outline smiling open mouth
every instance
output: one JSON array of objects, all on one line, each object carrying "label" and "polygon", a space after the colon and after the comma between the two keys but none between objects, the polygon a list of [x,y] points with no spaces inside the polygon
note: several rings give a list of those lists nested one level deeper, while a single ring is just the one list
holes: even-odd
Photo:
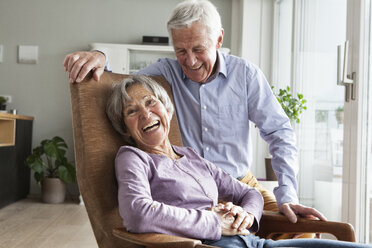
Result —
[{"label": "smiling open mouth", "polygon": [[144,133],[145,132],[148,132],[153,130],[160,126],[160,122],[161,121],[158,120],[154,121],[143,128]]},{"label": "smiling open mouth", "polygon": [[193,68],[189,68],[192,70],[199,70],[203,65],[202,63],[199,67]]}]

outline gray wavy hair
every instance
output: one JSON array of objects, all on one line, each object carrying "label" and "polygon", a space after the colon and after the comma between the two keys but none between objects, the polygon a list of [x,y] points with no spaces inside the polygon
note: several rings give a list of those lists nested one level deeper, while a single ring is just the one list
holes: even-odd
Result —
[{"label": "gray wavy hair", "polygon": [[198,22],[205,25],[207,27],[207,31],[212,41],[216,41],[218,37],[221,33],[222,26],[221,22],[221,18],[215,6],[210,2],[206,0],[187,0],[178,4],[173,11],[167,25],[168,32],[171,38],[172,36],[172,29],[182,29],[189,28],[194,22]]},{"label": "gray wavy hair", "polygon": [[131,77],[125,79],[120,83],[113,85],[111,93],[107,101],[106,108],[106,114],[115,130],[121,135],[128,144],[136,146],[133,139],[127,135],[127,129],[125,125],[123,111],[127,103],[131,99],[127,93],[127,89],[131,86],[135,84],[140,84],[152,93],[162,102],[166,109],[170,114],[170,118],[171,120],[174,111],[174,107],[170,98],[168,94],[164,88],[155,81],[149,77],[140,75],[135,76]]}]

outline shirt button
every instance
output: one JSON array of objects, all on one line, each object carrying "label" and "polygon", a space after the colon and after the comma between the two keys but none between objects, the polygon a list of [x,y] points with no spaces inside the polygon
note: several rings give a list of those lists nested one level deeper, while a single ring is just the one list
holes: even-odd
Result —
[{"label": "shirt button", "polygon": [[152,209],[156,209],[157,207],[157,205],[153,205],[152,208]]},{"label": "shirt button", "polygon": [[209,151],[209,147],[206,147],[205,150],[208,151]]},{"label": "shirt button", "polygon": [[209,129],[205,127],[204,130],[205,131],[207,132],[208,130]]},{"label": "shirt button", "polygon": [[197,179],[197,182],[201,182],[201,180],[199,179]]},{"label": "shirt button", "polygon": [[205,111],[207,108],[207,106],[205,105],[203,107]]}]

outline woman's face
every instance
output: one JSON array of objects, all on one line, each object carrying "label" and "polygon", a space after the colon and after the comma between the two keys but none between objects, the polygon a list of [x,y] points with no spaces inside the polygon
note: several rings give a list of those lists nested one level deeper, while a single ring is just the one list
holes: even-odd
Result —
[{"label": "woman's face", "polygon": [[127,93],[130,98],[123,110],[125,126],[126,125],[128,134],[134,139],[138,148],[148,152],[164,144],[168,139],[168,137],[170,122],[169,114],[162,102],[143,86],[139,84],[134,84],[127,89]]}]

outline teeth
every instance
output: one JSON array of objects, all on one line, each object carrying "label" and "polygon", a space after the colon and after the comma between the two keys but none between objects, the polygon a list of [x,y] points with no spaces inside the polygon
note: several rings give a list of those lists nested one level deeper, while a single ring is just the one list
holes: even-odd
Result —
[{"label": "teeth", "polygon": [[151,131],[157,128],[157,126],[154,126],[150,128],[145,131],[147,132]]},{"label": "teeth", "polygon": [[154,121],[150,123],[143,128],[143,131],[150,131],[156,128],[156,125],[160,122],[157,120],[155,121]]},{"label": "teeth", "polygon": [[203,66],[201,65],[199,66],[194,68],[190,68],[193,70],[197,70],[201,68]]}]

